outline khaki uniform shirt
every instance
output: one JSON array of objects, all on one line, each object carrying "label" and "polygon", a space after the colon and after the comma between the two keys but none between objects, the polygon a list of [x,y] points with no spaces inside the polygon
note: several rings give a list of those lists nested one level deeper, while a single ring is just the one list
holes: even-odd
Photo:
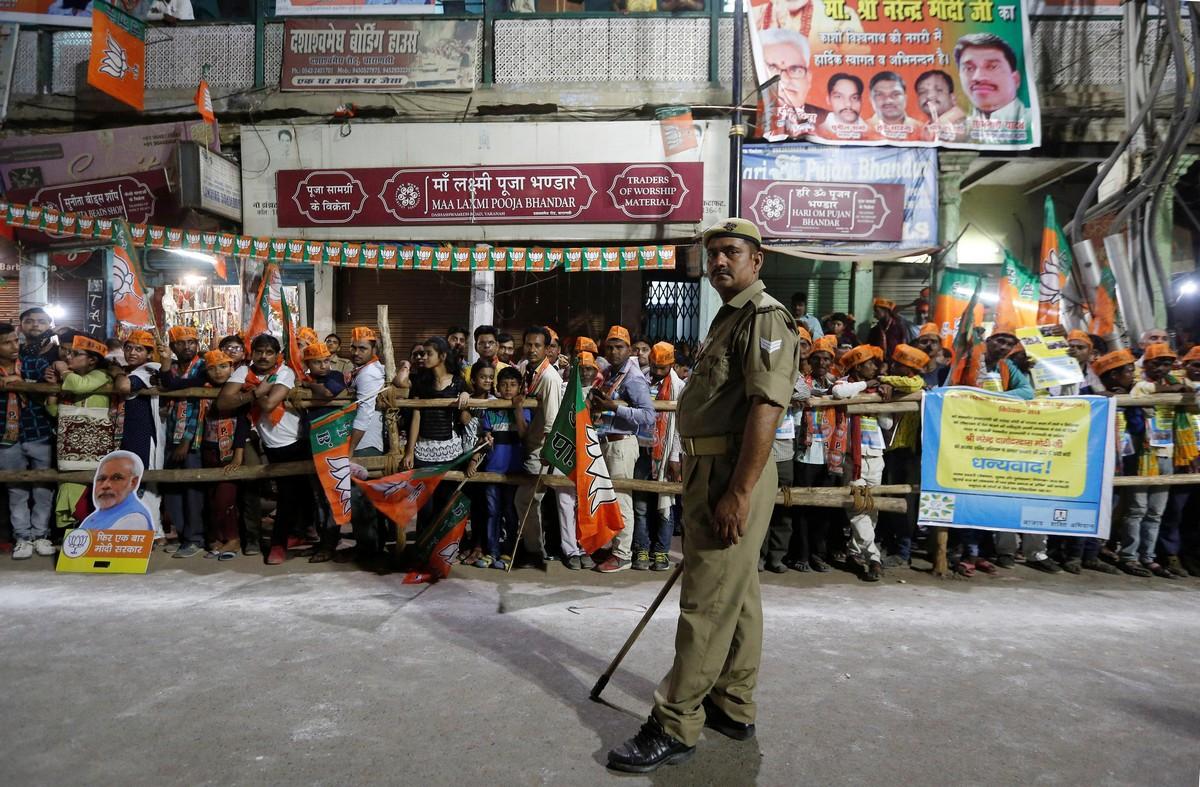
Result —
[{"label": "khaki uniform shirt", "polygon": [[681,437],[690,438],[733,434],[741,436],[749,413],[752,397],[758,397],[786,409],[789,405],[799,366],[799,349],[794,319],[780,303],[765,292],[765,286],[759,279],[722,306],[715,317],[678,403],[678,427]]}]

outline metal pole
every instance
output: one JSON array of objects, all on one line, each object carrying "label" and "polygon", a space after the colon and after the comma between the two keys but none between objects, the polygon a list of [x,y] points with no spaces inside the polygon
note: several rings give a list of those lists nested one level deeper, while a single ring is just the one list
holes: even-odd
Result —
[{"label": "metal pole", "polygon": [[[742,161],[742,142],[747,130],[743,124],[742,101],[742,55],[745,21],[743,9],[743,0],[735,0],[733,16],[732,75],[731,84],[731,93],[733,109],[732,124],[730,131],[729,174],[729,216],[740,216],[741,173]],[[721,0],[708,0],[715,3]]]}]

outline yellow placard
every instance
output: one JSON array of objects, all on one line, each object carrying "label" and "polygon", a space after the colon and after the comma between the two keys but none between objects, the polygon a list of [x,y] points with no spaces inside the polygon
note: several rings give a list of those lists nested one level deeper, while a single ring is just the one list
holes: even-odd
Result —
[{"label": "yellow placard", "polygon": [[1090,406],[1086,401],[1066,399],[1042,399],[1007,402],[996,397],[955,389],[945,395],[941,419],[941,440],[937,466],[937,483],[945,489],[968,492],[1009,493],[1039,497],[1077,497],[1083,493],[1087,478],[1087,454],[1090,423]]},{"label": "yellow placard", "polygon": [[154,541],[154,532],[147,530],[93,530],[78,528],[66,532],[55,569],[60,572],[87,573],[146,573]]},{"label": "yellow placard", "polygon": [[1076,384],[1083,381],[1083,373],[1077,361],[1068,354],[1068,344],[1066,339],[1060,336],[1044,335],[1041,329],[1037,327],[1017,328],[1015,333],[1033,364],[1031,372],[1033,386],[1037,389],[1048,389],[1052,387]]}]

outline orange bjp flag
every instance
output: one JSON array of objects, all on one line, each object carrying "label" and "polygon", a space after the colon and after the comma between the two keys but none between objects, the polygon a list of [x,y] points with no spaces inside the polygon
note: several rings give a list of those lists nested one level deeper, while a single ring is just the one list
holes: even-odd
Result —
[{"label": "orange bjp flag", "polygon": [[145,24],[136,18],[100,0],[94,0],[92,18],[93,22],[91,48],[87,74],[88,84],[140,111],[144,110]]},{"label": "orange bjp flag", "polygon": [[206,123],[211,123],[215,122],[215,117],[210,90],[206,80],[201,79],[195,95],[195,102],[199,113]]}]

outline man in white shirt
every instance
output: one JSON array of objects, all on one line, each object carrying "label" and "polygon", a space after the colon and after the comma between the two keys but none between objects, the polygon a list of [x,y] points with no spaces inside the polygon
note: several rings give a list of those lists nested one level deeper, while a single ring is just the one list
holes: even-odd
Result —
[{"label": "man in white shirt", "polygon": [[[563,396],[564,383],[556,368],[550,363],[547,352],[551,339],[550,331],[542,326],[533,326],[526,331],[524,337],[524,353],[526,365],[523,376],[523,390],[526,396],[537,399],[538,405],[526,431],[524,441],[525,456],[524,471],[533,476],[549,473],[549,467],[540,455],[546,436],[552,428]],[[544,565],[546,554],[544,545],[541,506],[544,490],[539,486],[525,484],[518,488],[515,501],[518,515],[525,520],[521,543],[528,558],[538,567]]]},{"label": "man in white shirt", "polygon": [[[359,404],[354,420],[351,441],[351,456],[382,456],[384,452],[383,433],[383,414],[377,409],[375,398],[385,387],[385,370],[377,355],[377,335],[371,327],[359,326],[352,329],[350,353],[353,366],[349,387]],[[388,526],[355,484],[351,499],[352,521],[358,558],[369,560],[377,556],[387,540],[386,534],[380,532],[380,525]]]},{"label": "man in white shirt", "polygon": [[[270,464],[311,460],[311,452],[307,440],[300,440],[302,423],[299,413],[287,403],[287,396],[296,383],[295,373],[283,361],[279,340],[269,334],[260,334],[251,343],[251,365],[237,368],[220,391],[216,405],[223,411],[232,412],[247,404],[251,404],[250,416],[259,433],[265,453]],[[273,565],[282,564],[286,558],[288,533],[295,527],[300,532],[306,531],[310,516],[312,507],[304,504],[314,495],[308,476],[285,476],[277,479],[279,493],[267,563]]]}]

